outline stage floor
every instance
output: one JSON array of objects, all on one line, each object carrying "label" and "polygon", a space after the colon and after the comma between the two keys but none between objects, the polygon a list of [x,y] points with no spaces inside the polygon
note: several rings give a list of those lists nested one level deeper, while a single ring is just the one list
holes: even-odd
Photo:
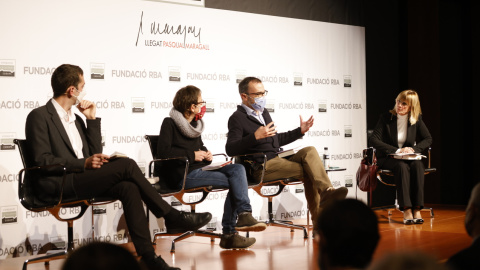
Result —
[{"label": "stage floor", "polygon": [[[199,270],[203,269],[214,270],[233,270],[240,269],[244,270],[277,269],[317,269],[317,245],[311,236],[311,230],[309,230],[310,238],[305,240],[301,231],[290,232],[289,229],[271,226],[263,232],[251,233],[250,236],[257,239],[256,244],[248,250],[239,251],[235,250],[224,250],[219,247],[219,238],[213,244],[208,237],[192,237],[176,243],[176,253],[169,253],[172,237],[164,237],[157,240],[156,250],[170,265],[174,265],[184,270]],[[432,219],[427,212],[422,212],[425,222],[421,225],[403,225],[403,213],[394,210],[389,217],[386,211],[376,211],[379,218],[379,226],[381,238],[374,256],[374,261],[387,253],[400,250],[419,250],[433,256],[442,262],[460,250],[470,245],[471,241],[464,228],[465,206],[450,206],[432,205],[436,216]],[[34,256],[0,260],[0,270],[21,269],[24,259],[36,257]],[[43,269],[60,270],[64,259],[52,261],[48,268],[41,263],[28,265],[28,269]],[[297,224],[306,224],[306,220],[296,220]],[[131,243],[123,245],[128,249],[133,250]]]}]

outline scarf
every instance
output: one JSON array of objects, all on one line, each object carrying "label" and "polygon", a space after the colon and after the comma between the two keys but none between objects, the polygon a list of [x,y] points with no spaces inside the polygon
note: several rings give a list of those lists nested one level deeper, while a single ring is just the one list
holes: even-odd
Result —
[{"label": "scarf", "polygon": [[169,114],[169,115],[174,121],[176,125],[180,130],[183,135],[189,138],[195,138],[200,137],[204,129],[204,124],[202,119],[198,120],[197,122],[197,126],[193,127],[187,120],[182,113],[173,108],[172,108]]}]

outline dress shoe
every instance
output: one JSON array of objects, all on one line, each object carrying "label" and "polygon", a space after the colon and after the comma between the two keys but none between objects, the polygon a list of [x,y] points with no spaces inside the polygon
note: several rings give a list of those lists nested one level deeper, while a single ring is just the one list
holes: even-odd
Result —
[{"label": "dress shoe", "polygon": [[203,213],[198,213],[184,212],[180,212],[180,217],[174,220],[165,220],[165,225],[167,229],[167,233],[172,234],[182,233],[188,231],[195,231],[206,225],[210,221],[212,217],[211,213],[207,212]]},{"label": "dress shoe", "polygon": [[148,258],[150,259],[144,258],[142,257],[141,261],[146,267],[146,269],[151,270],[180,270],[180,268],[176,267],[172,267],[167,264],[160,256],[156,256],[153,258]]},{"label": "dress shoe", "polygon": [[320,206],[328,201],[341,200],[345,199],[346,196],[348,192],[348,189],[345,187],[341,187],[336,189],[333,188],[327,189],[320,193]]},{"label": "dress shoe", "polygon": [[421,218],[414,218],[413,220],[415,224],[423,224],[424,222],[425,221]]},{"label": "dress shoe", "polygon": [[415,223],[413,219],[403,219],[403,223],[406,225],[413,225]]}]

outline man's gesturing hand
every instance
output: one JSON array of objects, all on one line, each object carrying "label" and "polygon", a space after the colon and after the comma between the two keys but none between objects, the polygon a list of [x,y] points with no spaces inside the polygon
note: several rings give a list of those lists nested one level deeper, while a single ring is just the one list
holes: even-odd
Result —
[{"label": "man's gesturing hand", "polygon": [[304,134],[313,126],[314,120],[313,116],[310,117],[307,121],[303,121],[303,119],[301,115],[300,116],[300,123],[301,133]]},{"label": "man's gesturing hand", "polygon": [[104,163],[108,163],[108,158],[109,160],[110,156],[104,154],[98,153],[100,154],[95,154],[91,156],[85,160],[85,168],[88,169],[97,169],[101,167]]},{"label": "man's gesturing hand", "polygon": [[255,137],[257,140],[262,139],[267,137],[271,137],[275,135],[276,133],[275,126],[273,126],[274,122],[271,122],[265,126],[263,126],[259,127],[255,133]]}]

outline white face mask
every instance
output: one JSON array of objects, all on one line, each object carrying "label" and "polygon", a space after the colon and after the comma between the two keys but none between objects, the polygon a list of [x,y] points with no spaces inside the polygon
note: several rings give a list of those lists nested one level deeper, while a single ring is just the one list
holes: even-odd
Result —
[{"label": "white face mask", "polygon": [[250,104],[253,108],[253,109],[262,113],[266,105],[266,98],[265,96],[261,96],[263,97],[254,98],[255,103],[251,104]]},{"label": "white face mask", "polygon": [[75,90],[80,93],[79,94],[78,96],[73,95],[75,98],[76,96],[76,101],[75,106],[79,104],[83,99],[86,94],[86,91],[84,90],[81,92],[79,92],[77,88],[76,90],[75,88]]}]

